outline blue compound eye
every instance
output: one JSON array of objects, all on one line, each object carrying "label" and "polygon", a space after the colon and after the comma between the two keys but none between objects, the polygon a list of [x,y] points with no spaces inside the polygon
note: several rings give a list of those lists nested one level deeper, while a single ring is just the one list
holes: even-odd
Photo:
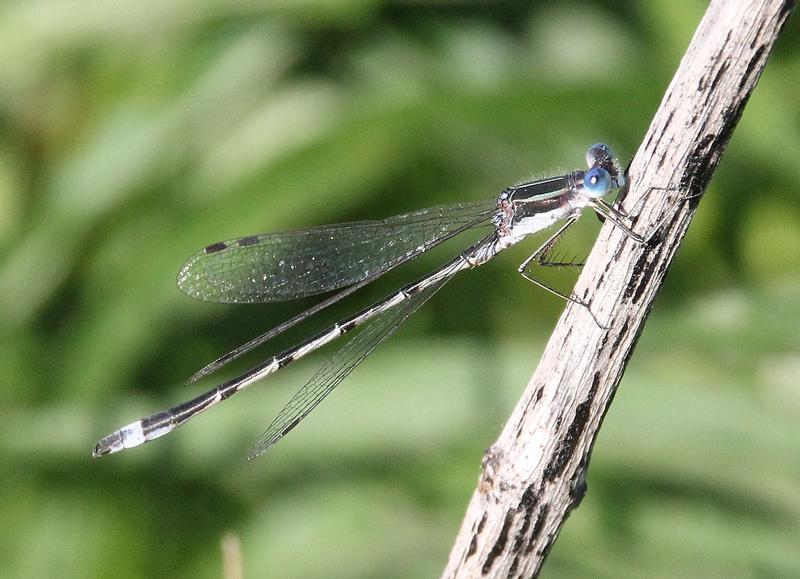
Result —
[{"label": "blue compound eye", "polygon": [[608,171],[599,167],[594,167],[585,173],[584,178],[584,188],[588,196],[595,198],[602,197],[610,191],[612,184],[612,179]]}]

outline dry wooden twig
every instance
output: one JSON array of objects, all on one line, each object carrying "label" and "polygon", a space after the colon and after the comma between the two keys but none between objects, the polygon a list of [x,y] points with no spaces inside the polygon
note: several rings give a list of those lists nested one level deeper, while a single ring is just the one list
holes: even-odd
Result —
[{"label": "dry wooden twig", "polygon": [[528,577],[536,575],[570,511],[578,505],[586,492],[585,477],[592,446],[655,298],[697,206],[764,67],[769,53],[797,0],[712,0],[629,169],[630,190],[624,205],[626,210],[642,206],[634,228],[642,234],[664,220],[657,236],[643,246],[632,241],[607,222],[574,290],[600,320],[607,320],[608,329],[599,328],[582,306],[568,305],[547,346],[539,366],[498,440],[485,455],[480,478],[445,570],[444,577]]}]

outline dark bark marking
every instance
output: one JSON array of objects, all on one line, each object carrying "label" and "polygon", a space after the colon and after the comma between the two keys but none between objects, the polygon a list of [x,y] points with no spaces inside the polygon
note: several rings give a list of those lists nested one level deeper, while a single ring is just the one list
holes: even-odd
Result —
[{"label": "dark bark marking", "polygon": [[540,493],[535,489],[533,485],[529,485],[526,489],[521,498],[518,508],[520,510],[530,511],[535,508],[538,503],[540,497]]},{"label": "dark bark marking", "polygon": [[602,274],[604,278],[606,274],[607,274],[611,267],[611,261],[608,261],[608,262],[604,264],[604,268]]},{"label": "dark bark marking", "polygon": [[666,131],[670,125],[674,117],[675,112],[674,108],[669,114],[663,126],[662,131],[666,133]]},{"label": "dark bark marking", "polygon": [[643,252],[639,257],[633,267],[631,277],[627,284],[623,293],[623,300],[630,300],[631,297],[635,292],[640,282],[645,264],[648,256],[646,252]]},{"label": "dark bark marking", "polygon": [[585,400],[584,399],[584,404],[593,402],[595,396],[599,387],[601,380],[601,376],[599,371],[593,375],[592,384]]},{"label": "dark bark marking", "polygon": [[484,529],[488,514],[485,510],[478,525],[477,531],[477,535],[480,535]]},{"label": "dark bark marking", "polygon": [[667,149],[663,149],[658,161],[657,165],[658,169],[663,168],[666,158],[668,151]]},{"label": "dark bark marking", "polygon": [[468,551],[466,555],[466,559],[472,556],[477,550],[477,534],[473,534]]},{"label": "dark bark marking", "polygon": [[727,59],[721,62],[718,70],[713,79],[709,88],[710,92],[713,92],[727,70],[730,64]]},{"label": "dark bark marking", "polygon": [[599,383],[599,373],[596,373],[593,381],[593,385],[586,400],[576,407],[575,415],[565,435],[557,447],[543,473],[543,480],[546,482],[551,482],[558,476],[562,474],[567,464],[574,453],[581,435],[585,429],[590,412],[590,408]]},{"label": "dark bark marking", "polygon": [[655,253],[651,251],[645,251],[640,255],[633,268],[631,277],[623,293],[624,299],[637,303],[641,298],[646,287],[645,281],[651,278],[655,267],[659,259],[663,249],[659,245],[659,250]]},{"label": "dark bark marking", "polygon": [[525,550],[525,553],[530,553],[539,537],[549,514],[550,504],[544,503],[541,508],[532,529],[531,536],[528,545]]},{"label": "dark bark marking", "polygon": [[691,152],[688,157],[685,170],[680,180],[682,188],[695,197],[689,201],[693,209],[699,202],[700,194],[704,191],[729,141],[730,137],[740,118],[749,97],[749,93],[722,112],[720,132],[716,134],[712,133],[706,135]]},{"label": "dark bark marking", "polygon": [[619,244],[615,249],[613,255],[613,259],[608,261],[605,267],[604,273],[606,273],[610,270],[611,264],[618,261],[622,253],[624,248],[624,244]]},{"label": "dark bark marking", "polygon": [[649,135],[645,148],[647,150],[649,150],[652,143],[652,141],[655,135],[655,133],[653,133]]},{"label": "dark bark marking", "polygon": [[786,0],[780,10],[778,16],[778,18],[781,22],[776,35],[780,36],[788,20],[788,15],[795,6],[798,0]]},{"label": "dark bark marking", "polygon": [[710,177],[708,165],[709,161],[709,157],[707,151],[716,135],[711,134],[703,137],[689,155],[687,161],[686,168],[681,178],[681,187],[687,190],[690,195],[698,195],[705,187]]},{"label": "dark bark marking", "polygon": [[504,550],[508,540],[509,531],[515,514],[510,511],[506,513],[503,525],[496,541],[489,553],[485,562],[482,568],[482,574],[484,575],[488,574],[496,560]]},{"label": "dark bark marking", "polygon": [[568,508],[570,512],[575,509],[580,505],[588,490],[587,477],[586,478],[588,467],[588,457],[576,470],[570,485],[570,495],[571,501]]},{"label": "dark bark marking", "polygon": [[740,81],[738,88],[741,91],[750,80],[760,62],[762,55],[766,49],[764,45],[762,45],[756,50],[745,71]]},{"label": "dark bark marking", "polygon": [[533,485],[529,485],[526,489],[521,498],[521,499],[516,511],[524,513],[522,523],[519,529],[516,533],[512,547],[512,552],[516,553],[521,550],[526,541],[526,536],[532,520],[533,514],[540,498],[540,493],[535,489]]},{"label": "dark bark marking", "polygon": [[610,353],[611,357],[617,351],[620,344],[623,338],[627,332],[629,325],[629,321],[630,320],[626,319],[620,329],[614,342],[611,347]]},{"label": "dark bark marking", "polygon": [[659,251],[654,254],[653,255],[651,260],[640,260],[644,266],[640,270],[640,275],[643,283],[638,284],[631,296],[632,301],[634,304],[639,302],[643,295],[647,285],[644,281],[651,279],[655,268],[660,258],[662,252],[660,248]]}]

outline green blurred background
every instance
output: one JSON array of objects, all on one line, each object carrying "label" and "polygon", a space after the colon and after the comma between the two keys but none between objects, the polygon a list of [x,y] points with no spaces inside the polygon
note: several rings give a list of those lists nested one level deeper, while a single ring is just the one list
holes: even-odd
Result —
[{"label": "green blurred background", "polygon": [[[525,282],[515,271],[536,240],[454,280],[346,381],[305,423],[259,461],[245,461],[250,444],[332,349],[297,364],[155,443],[97,461],[89,456],[95,441],[115,428],[185,399],[213,384],[181,385],[201,365],[314,302],[239,307],[205,304],[183,297],[173,281],[187,256],[212,241],[259,232],[389,215],[443,203],[488,198],[530,173],[580,167],[588,144],[608,141],[626,162],[635,151],[705,8],[700,1],[527,3],[304,1],[284,2],[142,0],[137,2],[18,1],[0,7],[0,506],[0,575],[11,577],[220,577],[222,536],[239,539],[246,577],[431,577],[441,572],[479,472],[481,453],[495,438],[534,368],[563,303]],[[791,20],[742,118],[651,316],[594,450],[587,498],[566,524],[541,576],[800,576],[800,279],[800,114],[800,36]],[[451,257],[458,244],[411,264],[264,352],[284,346]],[[599,225],[588,218],[577,236],[586,253]]]}]

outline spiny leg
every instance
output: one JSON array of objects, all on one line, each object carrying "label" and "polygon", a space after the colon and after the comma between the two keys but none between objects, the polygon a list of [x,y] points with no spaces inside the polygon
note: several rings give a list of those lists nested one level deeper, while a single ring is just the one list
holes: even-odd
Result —
[{"label": "spiny leg", "polygon": [[[647,190],[639,199],[630,211],[623,211],[618,208],[618,211],[624,215],[629,216],[636,215],[652,191],[681,192],[680,186],[670,186],[666,187],[654,186],[650,186]],[[702,193],[687,193],[679,195],[676,201],[676,205],[692,199],[700,197],[704,194]]]},{"label": "spiny leg", "polygon": [[[567,221],[522,263],[518,269],[519,273],[526,277],[525,271],[532,261],[536,260],[541,266],[556,266],[583,265],[548,261],[546,258],[557,244],[560,238],[566,231],[570,227],[575,223],[580,216],[580,213],[576,213],[567,219]],[[545,286],[541,286],[557,295],[561,295],[565,299],[569,299],[560,294],[560,293]],[[538,281],[530,280],[538,284]]]},{"label": "spiny leg", "polygon": [[669,211],[643,236],[636,233],[624,221],[630,222],[646,200],[650,191],[656,190],[669,191],[680,191],[680,188],[668,187],[650,187],[645,195],[641,197],[630,211],[626,212],[599,199],[593,200],[589,205],[602,220],[608,219],[623,232],[626,236],[643,245],[652,240],[660,229],[679,207],[682,202],[701,196],[703,194],[688,194],[680,196],[674,206],[674,211]]},{"label": "spiny leg", "polygon": [[563,293],[534,278],[531,274],[526,271],[528,267],[534,260],[543,267],[576,266],[583,265],[576,263],[553,262],[546,259],[548,255],[556,245],[561,237],[578,219],[582,214],[576,213],[567,219],[565,223],[537,249],[519,266],[518,271],[525,279],[556,296],[568,302],[576,304],[585,308],[597,325],[601,328],[606,329],[604,325],[599,322],[588,304],[577,298]]}]

